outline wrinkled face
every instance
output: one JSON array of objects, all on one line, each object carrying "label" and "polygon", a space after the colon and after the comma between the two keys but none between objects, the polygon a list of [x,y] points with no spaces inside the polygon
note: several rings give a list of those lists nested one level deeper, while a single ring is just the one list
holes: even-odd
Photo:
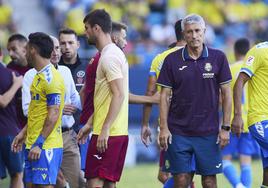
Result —
[{"label": "wrinkled face", "polygon": [[28,43],[24,42],[21,42],[17,40],[14,40],[10,42],[7,44],[7,48],[10,58],[11,56],[12,61],[13,61],[18,64],[21,64],[21,62],[25,61],[26,49],[26,44]]},{"label": "wrinkled face", "polygon": [[60,34],[59,38],[60,46],[61,51],[63,58],[67,59],[71,59],[75,57],[76,57],[78,49],[80,45],[80,44],[75,35],[73,34]]},{"label": "wrinkled face", "polygon": [[59,42],[56,38],[52,37],[51,37],[53,41],[54,47],[51,55],[51,59],[50,60],[53,65],[57,65],[60,60],[61,54],[60,46]]},{"label": "wrinkled face", "polygon": [[196,48],[202,46],[204,42],[205,30],[200,24],[195,23],[193,24],[186,24],[183,32],[184,38],[188,46],[192,48]]},{"label": "wrinkled face", "polygon": [[121,31],[119,32],[114,33],[112,37],[113,41],[119,48],[123,50],[126,46],[127,44],[127,40],[126,38],[127,34],[126,36],[126,31],[125,29],[121,29]]},{"label": "wrinkled face", "polygon": [[94,27],[97,27],[95,26],[91,27],[91,25],[87,23],[85,23],[85,34],[87,38],[89,46],[90,45],[95,45],[96,43],[96,37],[94,33]]}]

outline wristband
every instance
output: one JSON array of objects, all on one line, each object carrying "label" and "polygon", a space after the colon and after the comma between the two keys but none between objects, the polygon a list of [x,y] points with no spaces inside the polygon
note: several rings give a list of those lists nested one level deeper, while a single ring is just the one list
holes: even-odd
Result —
[{"label": "wristband", "polygon": [[221,129],[226,131],[230,131],[231,127],[228,125],[223,125],[222,124]]},{"label": "wristband", "polygon": [[41,150],[45,141],[45,138],[41,135],[39,135],[39,136],[33,145],[32,148],[36,146],[38,146]]}]

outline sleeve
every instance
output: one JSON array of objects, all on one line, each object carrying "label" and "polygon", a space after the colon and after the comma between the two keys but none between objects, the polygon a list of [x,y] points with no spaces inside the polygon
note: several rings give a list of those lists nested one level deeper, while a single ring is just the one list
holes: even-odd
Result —
[{"label": "sleeve", "polygon": [[222,59],[219,71],[217,78],[217,82],[220,84],[223,84],[228,83],[232,81],[232,77],[229,64],[227,59],[224,53],[221,52],[222,54],[221,60]]},{"label": "sleeve", "polygon": [[246,74],[250,77],[254,76],[254,74],[261,64],[262,61],[261,60],[260,55],[257,54],[255,50],[255,52],[254,54],[254,50],[250,50],[247,54],[245,58],[244,62],[241,68],[240,72],[242,72]]},{"label": "sleeve", "polygon": [[103,59],[102,65],[102,69],[104,72],[108,81],[109,82],[114,81],[112,80],[123,78],[122,67],[121,63],[118,58],[117,58],[114,56],[109,56],[109,58],[107,58]]},{"label": "sleeve", "polygon": [[157,86],[158,85],[163,87],[172,88],[174,81],[172,70],[171,63],[169,63],[168,58],[165,58],[164,62],[161,69],[157,82]]},{"label": "sleeve", "polygon": [[27,118],[28,114],[28,111],[29,105],[31,101],[30,87],[31,87],[33,80],[35,72],[31,71],[28,71],[25,75],[23,79],[22,92],[22,107],[23,113]]},{"label": "sleeve", "polygon": [[61,101],[61,95],[64,95],[64,86],[63,79],[59,79],[58,77],[53,77],[51,82],[44,82],[46,83],[45,88],[46,97],[47,101],[47,106],[58,105],[62,104],[60,103],[65,101]]},{"label": "sleeve", "polygon": [[150,71],[149,72],[149,76],[155,76],[156,78],[157,74],[156,76],[157,68],[158,63],[159,65],[159,61],[160,57],[159,59],[159,53],[153,60],[151,64]]}]

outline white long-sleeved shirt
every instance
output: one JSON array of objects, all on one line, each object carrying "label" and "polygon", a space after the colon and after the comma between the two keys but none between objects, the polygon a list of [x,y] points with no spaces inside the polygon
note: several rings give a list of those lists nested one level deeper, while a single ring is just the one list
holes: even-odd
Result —
[{"label": "white long-sleeved shirt", "polygon": [[[62,76],[64,80],[65,90],[65,95],[64,100],[65,98],[65,104],[71,104],[75,106],[77,108],[81,110],[81,103],[79,94],[76,89],[75,85],[71,72],[68,67],[59,65],[57,70],[59,71]],[[33,67],[32,69],[31,69],[25,73],[23,80],[22,93],[22,106],[23,112],[25,116],[28,116],[28,108],[31,100],[30,89],[33,79],[37,72]],[[62,118],[62,127],[68,128],[72,127],[75,121],[73,116],[71,115],[63,115]]]}]

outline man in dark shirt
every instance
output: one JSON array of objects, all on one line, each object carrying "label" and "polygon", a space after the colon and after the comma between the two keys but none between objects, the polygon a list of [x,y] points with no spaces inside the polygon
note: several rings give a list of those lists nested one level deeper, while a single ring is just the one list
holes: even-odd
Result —
[{"label": "man in dark shirt", "polygon": [[[230,118],[231,114],[231,91],[229,83],[231,80],[231,75],[227,59],[223,52],[213,49],[208,48],[204,43],[205,29],[205,23],[202,17],[196,14],[192,14],[185,17],[182,22],[182,30],[186,43],[185,47],[170,54],[165,58],[157,83],[158,85],[162,86],[161,90],[160,109],[160,145],[162,149],[167,150],[165,153],[165,163],[164,170],[172,173],[174,177],[174,187],[186,187],[190,185],[191,181],[191,164],[192,156],[195,155],[196,173],[202,175],[202,183],[203,187],[212,188],[216,187],[216,174],[222,172],[222,161],[220,151],[220,146],[223,147],[229,142]],[[223,97],[223,124],[219,132],[219,119],[218,114],[219,94],[220,89]],[[172,92],[172,97],[170,103],[167,99],[171,97]]]},{"label": "man in dark shirt", "polygon": [[[24,75],[30,68],[27,61],[26,56],[26,52],[27,38],[24,36],[20,34],[14,34],[9,37],[7,45],[7,49],[12,61],[6,67],[16,72],[20,75],[24,76]],[[18,119],[19,121],[19,125],[21,128],[25,126],[27,119],[23,114],[22,107],[21,95],[21,91],[19,90],[17,94],[18,96],[16,102],[16,106]]]},{"label": "man in dark shirt", "polygon": [[16,113],[16,104],[15,99],[17,90],[21,87],[23,78],[22,75],[18,77],[8,69],[1,64],[0,65],[0,124],[0,179],[6,178],[6,167],[8,171],[11,178],[10,185],[11,188],[23,188],[22,176],[23,166],[23,152],[16,153],[11,152],[11,144],[14,137],[18,134],[20,130],[19,131],[18,121]]}]

